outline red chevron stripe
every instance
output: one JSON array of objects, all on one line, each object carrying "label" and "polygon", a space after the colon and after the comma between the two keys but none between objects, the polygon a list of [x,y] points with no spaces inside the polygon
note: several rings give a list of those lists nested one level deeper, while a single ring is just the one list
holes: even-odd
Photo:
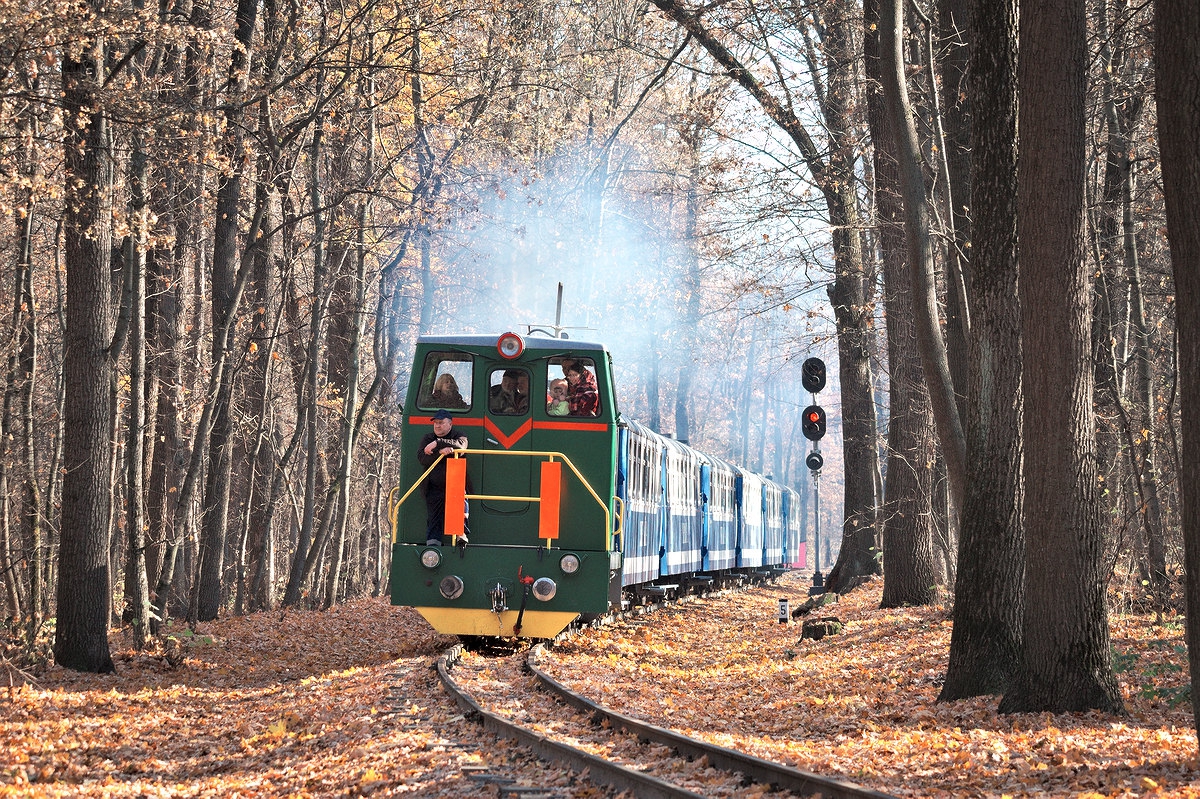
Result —
[{"label": "red chevron stripe", "polygon": [[532,419],[528,419],[510,435],[506,435],[494,424],[490,418],[485,418],[483,423],[485,430],[494,436],[504,449],[511,449],[513,445],[527,434],[532,428]]}]

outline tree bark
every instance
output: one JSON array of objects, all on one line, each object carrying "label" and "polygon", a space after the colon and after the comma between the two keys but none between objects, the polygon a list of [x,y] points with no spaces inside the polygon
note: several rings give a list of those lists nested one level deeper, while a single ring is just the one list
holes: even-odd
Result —
[{"label": "tree bark", "polygon": [[[1169,241],[1175,282],[1181,404],[1182,457],[1179,483],[1182,497],[1182,524],[1186,575],[1186,617],[1189,669],[1193,686],[1200,684],[1200,208],[1195,201],[1200,194],[1200,37],[1200,6],[1191,0],[1155,0],[1155,51],[1158,130]],[[1200,692],[1192,691],[1193,725],[1200,731]]]},{"label": "tree bark", "polygon": [[932,240],[923,166],[904,74],[901,46],[904,27],[903,0],[882,0],[880,15],[880,75],[889,116],[897,146],[898,175],[905,215],[905,234],[911,279],[917,345],[951,490],[951,502],[954,512],[961,508],[965,489],[965,440],[951,377],[948,357],[939,319]]},{"label": "tree bark", "polygon": [[967,289],[972,318],[966,426],[968,457],[966,490],[961,515],[953,626],[948,666],[939,701],[1004,692],[1020,654],[1024,586],[1024,535],[1022,523],[1021,438],[1022,421],[1021,320],[1017,291],[1018,265],[1016,218],[1017,169],[1017,0],[999,0],[976,6],[971,27],[970,100],[974,111],[972,126],[972,258]]},{"label": "tree bark", "polygon": [[107,642],[111,580],[109,564],[110,468],[109,436],[113,415],[110,387],[114,366],[109,355],[114,323],[110,272],[112,163],[109,129],[97,95],[107,49],[102,38],[87,42],[77,58],[68,47],[63,53],[64,181],[67,200],[64,207],[64,238],[67,291],[63,371],[69,376],[64,407],[65,435],[61,533],[54,656],[59,665],[81,671],[107,673],[115,670]]},{"label": "tree bark", "polygon": [[879,247],[883,266],[890,391],[887,448],[887,477],[881,514],[884,561],[883,607],[930,604],[937,597],[933,555],[933,483],[936,450],[929,397],[918,351],[914,319],[912,274],[905,260],[903,209],[899,193],[896,144],[892,121],[885,112],[883,94],[877,82],[880,76],[880,0],[864,2],[864,44],[868,82],[867,113],[874,149],[875,192]]},{"label": "tree bark", "polygon": [[1096,468],[1091,357],[1090,275],[1087,267],[1084,228],[1085,166],[1086,30],[1084,0],[1029,0],[1021,6],[1019,29],[1021,114],[1019,122],[1018,217],[1025,410],[1023,429],[1025,461],[1026,600],[1024,608],[1022,656],[1000,705],[1000,712],[1124,711],[1120,691],[1112,671],[1102,555],[1101,516]]}]

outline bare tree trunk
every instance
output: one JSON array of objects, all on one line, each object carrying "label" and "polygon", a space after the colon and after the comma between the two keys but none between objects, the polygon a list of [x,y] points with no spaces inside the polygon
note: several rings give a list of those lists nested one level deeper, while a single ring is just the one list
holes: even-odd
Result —
[{"label": "bare tree trunk", "polygon": [[[18,232],[16,246],[17,260],[14,278],[13,329],[17,345],[10,363],[8,385],[16,390],[20,416],[21,458],[24,468],[20,497],[22,509],[22,538],[27,548],[29,594],[27,639],[31,645],[44,619],[42,607],[47,603],[46,564],[48,560],[43,538],[43,521],[35,445],[36,431],[34,405],[38,339],[37,326],[37,300],[33,292],[33,228],[37,213],[38,198],[33,187],[37,168],[34,145],[41,128],[32,103],[28,113],[19,117],[17,135],[22,147],[20,168],[26,179],[18,193],[14,221]],[[35,94],[40,83],[23,70],[21,79],[26,89]]]},{"label": "bare tree trunk", "polygon": [[[701,176],[700,139],[702,133],[701,124],[693,123],[686,127],[684,138],[688,172],[685,207],[684,238],[686,266],[683,284],[680,288],[683,298],[683,312],[681,317],[680,354],[682,362],[679,368],[675,405],[676,435],[680,440],[689,441],[692,433],[690,407],[700,317],[701,281],[698,234],[700,207],[699,193]],[[689,87],[689,99],[695,102],[697,75],[693,72]]]},{"label": "bare tree trunk", "polygon": [[[937,594],[933,554],[932,500],[936,442],[932,434],[932,413],[919,354],[913,304],[913,279],[905,261],[903,208],[900,198],[893,120],[884,113],[883,94],[872,85],[868,88],[867,108],[874,149],[878,235],[883,264],[890,393],[887,447],[887,475],[882,512],[882,539],[885,562],[882,607],[930,604]],[[868,0],[864,5],[864,38],[868,81],[880,77],[880,1]]]},{"label": "bare tree trunk", "polygon": [[1019,122],[1018,219],[1025,411],[1023,429],[1025,482],[1026,584],[1021,658],[999,707],[1001,712],[1124,711],[1120,691],[1112,670],[1102,557],[1102,527],[1096,468],[1091,359],[1090,287],[1084,234],[1086,26],[1084,0],[1029,0],[1021,5],[1019,28],[1021,113]]},{"label": "bare tree trunk", "polygon": [[1127,283],[1121,257],[1121,212],[1125,182],[1124,171],[1130,167],[1127,149],[1129,142],[1123,131],[1124,121],[1115,89],[1121,75],[1125,49],[1122,35],[1113,36],[1109,25],[1110,0],[1096,0],[1097,36],[1102,72],[1103,121],[1108,133],[1105,142],[1105,165],[1096,215],[1096,275],[1093,305],[1093,349],[1097,423],[1097,456],[1099,476],[1106,488],[1101,495],[1106,507],[1106,537],[1119,541],[1128,529],[1124,510],[1130,498],[1121,478],[1123,441],[1127,440],[1129,424],[1125,410],[1118,364],[1118,343],[1125,341],[1129,315]]},{"label": "bare tree trunk", "polygon": [[1023,406],[1021,384],[1021,321],[1017,290],[1018,265],[1016,227],[1017,164],[1017,0],[1001,0],[976,6],[971,27],[972,53],[969,82],[973,109],[972,244],[971,280],[967,284],[972,321],[966,426],[968,457],[966,493],[962,507],[952,636],[947,670],[939,701],[1004,692],[1019,657],[1024,589],[1024,538],[1022,522],[1021,439]]},{"label": "bare tree trunk", "polygon": [[[295,553],[283,602],[286,607],[299,604],[303,590],[315,567],[315,558],[324,542],[314,539],[318,494],[318,469],[321,459],[321,442],[318,406],[320,394],[320,357],[326,313],[330,293],[326,278],[329,270],[325,253],[326,226],[320,182],[320,164],[323,153],[322,146],[323,126],[318,119],[314,126],[309,156],[310,168],[309,193],[313,209],[313,290],[309,323],[309,338],[302,394],[306,408],[305,420],[307,439],[304,506],[299,542]],[[323,93],[323,80],[318,80],[317,97]]]},{"label": "bare tree trunk", "polygon": [[233,369],[226,362],[231,354],[232,334],[238,301],[237,293],[239,212],[244,164],[244,146],[241,131],[244,114],[241,103],[256,24],[258,0],[238,0],[235,37],[239,45],[233,52],[228,73],[230,92],[226,113],[225,149],[233,170],[220,180],[216,198],[211,292],[214,371],[220,374],[215,395],[209,398],[214,407],[209,438],[209,463],[204,494],[204,507],[198,587],[195,591],[195,617],[203,622],[217,618],[222,602],[224,567],[232,473],[233,423]]},{"label": "bare tree trunk", "polygon": [[903,199],[908,260],[911,271],[917,342],[951,491],[951,501],[955,511],[961,508],[965,490],[965,440],[951,378],[949,362],[939,320],[932,241],[922,162],[904,74],[901,46],[904,25],[903,0],[882,0],[880,15],[880,75],[889,116],[896,139],[899,181]]},{"label": "bare tree trunk", "polygon": [[[1200,208],[1195,201],[1200,192],[1200,41],[1195,34],[1200,28],[1200,6],[1191,0],[1155,0],[1155,53],[1158,130],[1172,267],[1175,279],[1183,448],[1179,481],[1182,498],[1182,522],[1186,575],[1186,617],[1189,669],[1193,687],[1200,681]],[[1200,692],[1192,691],[1193,726],[1200,730]]]},{"label": "bare tree trunk", "polygon": [[[109,434],[113,413],[110,391],[113,364],[110,357],[113,317],[110,269],[112,172],[110,134],[97,94],[106,57],[105,41],[97,37],[86,42],[77,54],[67,47],[62,56],[64,122],[64,181],[67,200],[64,209],[67,292],[64,370],[70,377],[64,402],[65,433],[61,536],[54,653],[57,664],[80,671],[107,673],[115,670],[108,646],[109,599],[111,595],[111,574],[109,568],[110,465]],[[97,14],[101,10],[93,5],[88,10]]]},{"label": "bare tree trunk", "polygon": [[971,0],[937,0],[937,45],[940,74],[937,83],[943,134],[940,141],[944,176],[942,204],[950,235],[947,240],[946,342],[950,371],[961,418],[965,422],[970,363],[969,346],[971,311],[967,288],[970,278],[967,253],[972,247],[972,220],[971,133],[973,99],[969,88],[969,64],[973,48],[969,35],[975,3]]},{"label": "bare tree trunk", "polygon": [[129,419],[126,450],[126,533],[128,540],[126,567],[126,606],[131,611],[135,649],[142,651],[146,646],[150,622],[150,602],[145,558],[146,534],[144,496],[145,437],[146,407],[145,397],[146,345],[146,290],[149,211],[146,192],[147,158],[141,133],[134,131],[130,173],[131,202],[130,207],[132,226],[129,251],[130,310],[131,314]]}]

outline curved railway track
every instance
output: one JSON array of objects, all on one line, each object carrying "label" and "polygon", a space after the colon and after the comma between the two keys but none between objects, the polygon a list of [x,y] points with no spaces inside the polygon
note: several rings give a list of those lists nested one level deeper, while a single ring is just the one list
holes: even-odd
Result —
[{"label": "curved railway track", "polygon": [[[465,713],[495,734],[518,742],[544,759],[558,762],[618,791],[629,791],[639,799],[702,799],[715,796],[735,796],[741,788],[754,782],[781,795],[818,796],[828,799],[891,799],[889,795],[847,782],[831,779],[701,741],[633,718],[597,704],[562,685],[537,667],[540,644],[519,664],[512,658],[490,659],[489,666],[509,674],[498,681],[491,675],[473,678],[475,683],[486,687],[478,692],[498,697],[493,701],[475,696],[451,674],[463,655],[462,646],[451,647],[437,662],[438,677]],[[533,679],[524,696],[513,673],[523,670]],[[486,691],[487,683],[502,683],[502,690]],[[506,706],[501,710],[486,705]],[[507,660],[505,669],[497,665]]]}]

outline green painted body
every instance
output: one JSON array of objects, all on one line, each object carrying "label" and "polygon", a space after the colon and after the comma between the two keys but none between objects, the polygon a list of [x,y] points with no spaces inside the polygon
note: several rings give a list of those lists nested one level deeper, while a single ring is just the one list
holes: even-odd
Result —
[{"label": "green painted body", "polygon": [[[402,456],[399,478],[392,499],[393,539],[390,590],[392,604],[428,608],[492,609],[494,588],[501,585],[508,609],[516,610],[523,600],[523,577],[548,577],[557,583],[557,594],[547,602],[525,597],[526,610],[603,614],[609,609],[610,587],[619,568],[619,555],[611,552],[616,506],[617,409],[609,353],[600,345],[547,338],[527,337],[523,352],[511,360],[499,356],[496,337],[488,336],[421,337],[416,347],[412,376],[403,408]],[[467,470],[470,488],[469,544],[465,547],[442,546],[440,563],[432,569],[422,565],[428,515],[419,482],[425,471],[417,459],[418,442],[431,428],[433,363],[446,364],[444,353],[462,361],[452,364],[469,408],[452,410],[455,431],[468,438]],[[558,358],[588,359],[594,364],[600,410],[595,417],[554,416],[547,412],[548,376],[556,374]],[[510,415],[489,412],[489,374],[507,369],[527,369],[530,377],[528,412]],[[563,461],[557,538],[539,538],[541,464],[550,459]],[[447,600],[438,589],[445,576],[454,574],[464,582],[461,596]],[[567,552],[577,555],[581,566],[574,574],[564,574],[559,561]]]}]

